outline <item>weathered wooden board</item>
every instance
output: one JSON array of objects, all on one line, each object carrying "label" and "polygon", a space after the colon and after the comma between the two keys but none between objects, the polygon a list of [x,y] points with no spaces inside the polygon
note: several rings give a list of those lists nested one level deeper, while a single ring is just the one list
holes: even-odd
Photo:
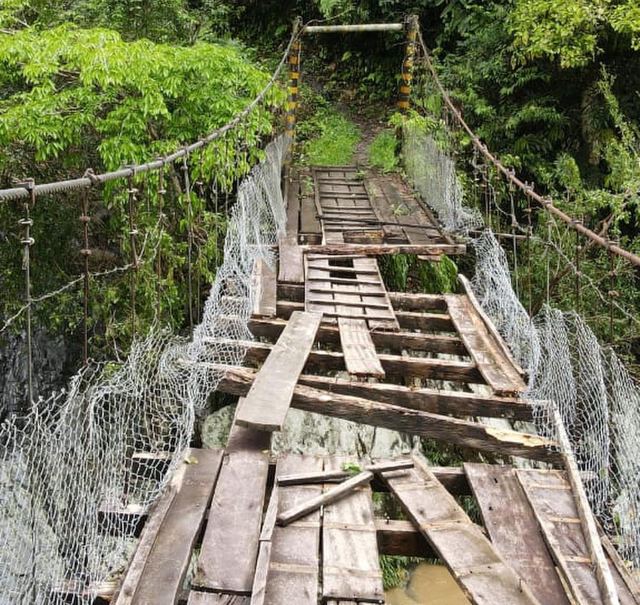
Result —
[{"label": "weathered wooden board", "polygon": [[444,296],[447,302],[449,316],[462,340],[466,345],[470,355],[477,365],[479,370],[487,382],[497,394],[506,395],[513,395],[524,391],[526,386],[521,376],[508,358],[504,355],[491,335],[482,319],[477,313],[467,296],[449,294]]},{"label": "weathered wooden board", "polygon": [[[413,332],[376,331],[370,334],[376,347],[385,348],[398,352],[405,350],[427,351],[433,353],[442,353],[462,356],[466,356],[466,349],[460,339],[456,335],[442,334],[424,334]],[[249,328],[254,336],[275,341],[286,325],[286,321],[279,318],[268,319],[253,318],[249,319]],[[317,334],[318,343],[327,344],[340,344],[339,332],[336,326],[321,324]]]},{"label": "weathered wooden board", "polygon": [[[320,512],[316,512],[285,527],[275,527],[271,539],[270,561],[264,600],[264,605],[317,605],[319,571]],[[321,458],[310,456],[303,456],[290,454],[282,457],[277,462],[277,473],[290,474],[298,472],[315,472],[323,470],[323,462]],[[278,488],[278,507],[281,512],[321,493],[322,486],[295,486]]]},{"label": "weathered wooden board", "polygon": [[249,597],[238,595],[209,593],[205,592],[191,591],[188,600],[187,605],[250,605],[250,601]]},{"label": "weathered wooden board", "polygon": [[385,373],[377,356],[375,346],[371,338],[366,321],[340,317],[338,321],[342,349],[347,370],[351,374],[355,376],[384,378]]},{"label": "weathered wooden board", "polygon": [[370,329],[384,329],[397,330],[398,326],[375,259],[350,255],[322,256],[307,254],[305,258],[306,271],[305,294],[305,306],[306,310],[322,312],[325,322],[336,322],[339,317],[366,320]]},{"label": "weathered wooden board", "polygon": [[286,212],[287,221],[286,222],[286,235],[297,237],[299,228],[300,200],[300,184],[297,174],[293,173],[286,183],[286,201],[287,205]]},{"label": "weathered wooden board", "polygon": [[185,464],[176,480],[180,484],[168,488],[176,491],[158,523],[148,524],[143,533],[143,537],[126,576],[116,605],[128,605],[136,603],[152,603],[156,605],[176,605],[191,557],[191,553],[205,516],[216,482],[222,458],[222,450],[191,450],[187,455],[189,460],[195,459],[197,463]]},{"label": "weathered wooden board", "polygon": [[303,170],[300,174],[301,201],[300,218],[300,235],[302,240],[314,244],[320,244],[322,240],[322,230],[315,203],[315,186],[311,173],[307,170]]},{"label": "weathered wooden board", "polygon": [[220,592],[247,594],[251,592],[258,549],[258,545],[269,466],[270,433],[233,424],[210,509],[193,585],[197,587]]},{"label": "weathered wooden board", "polygon": [[254,316],[263,317],[274,317],[276,314],[276,301],[277,297],[276,276],[274,271],[262,258],[258,258],[255,263],[252,275],[252,288],[254,300],[252,312]]},{"label": "weathered wooden board", "polygon": [[467,477],[479,506],[485,527],[494,546],[501,555],[527,583],[540,603],[547,605],[570,605],[553,560],[548,550],[540,530],[535,516],[513,468],[506,466],[467,463],[464,466]]},{"label": "weathered wooden board", "polygon": [[279,249],[279,263],[278,280],[283,282],[304,283],[303,250],[297,241],[297,236],[280,238],[278,247]]},{"label": "weathered wooden board", "polygon": [[473,524],[455,500],[437,480],[421,458],[416,458],[414,469],[397,473],[382,473],[383,480],[388,484],[390,490],[399,500],[408,517],[422,533],[446,565],[471,602],[477,605],[542,605],[534,596],[528,586],[499,555],[477,525]]},{"label": "weathered wooden board", "polygon": [[282,430],[295,385],[310,353],[321,318],[321,314],[297,312],[292,315],[287,326],[272,349],[245,400],[239,403],[236,419],[237,424],[262,430]]},{"label": "weathered wooden board", "polygon": [[[480,384],[484,384],[484,380],[473,363],[422,357],[416,357],[396,355],[379,354],[378,358],[387,375],[400,378],[409,376],[414,377],[438,379]],[[305,367],[305,371],[318,370],[346,370],[344,354],[332,351],[314,350],[309,353]],[[219,344],[234,343],[246,350],[245,362],[248,366],[263,363],[274,349],[274,345],[250,341],[215,340]]]},{"label": "weathered wooden board", "polygon": [[[587,543],[585,539],[571,485],[563,471],[543,471],[523,469],[516,472],[535,514],[545,539],[553,557],[576,601],[590,605],[601,604],[603,600]],[[609,565],[621,605],[638,604],[629,588],[617,569],[608,558]]]},{"label": "weathered wooden board", "polygon": [[[323,598],[348,601],[384,602],[384,597],[377,545],[376,528],[373,515],[372,496],[370,488],[363,486],[333,504],[325,506],[323,520]],[[325,462],[325,468],[332,470],[340,470],[344,462],[350,462],[348,458],[332,457]],[[331,491],[336,486],[328,486],[325,491]]]},{"label": "weathered wooden board", "polygon": [[[553,448],[555,444],[540,436],[509,430],[485,426],[479,423],[424,412],[313,388],[298,384],[294,390],[292,404],[295,408],[370,425],[435,439],[482,451],[488,451],[500,454],[518,456],[557,464],[563,459]],[[247,368],[226,366],[217,368],[225,371],[218,388],[220,391],[242,396],[248,392],[255,377],[255,372]]]}]

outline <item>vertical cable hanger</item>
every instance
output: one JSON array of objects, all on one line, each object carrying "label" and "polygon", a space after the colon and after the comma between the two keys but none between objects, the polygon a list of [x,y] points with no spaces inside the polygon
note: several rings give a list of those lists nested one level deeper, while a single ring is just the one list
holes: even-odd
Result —
[{"label": "vertical cable hanger", "polygon": [[188,313],[190,330],[193,330],[194,323],[193,308],[193,268],[192,264],[193,258],[193,210],[191,196],[191,185],[189,173],[188,159],[188,152],[183,157],[182,166],[184,186],[184,194],[186,202],[187,222],[187,240],[188,246],[187,250],[188,294]]},{"label": "vertical cable hanger", "polygon": [[158,171],[157,202],[159,238],[156,256],[156,273],[157,277],[156,284],[156,320],[160,321],[161,317],[162,303],[161,304],[163,291],[162,286],[162,244],[164,233],[165,218],[164,211],[164,200],[166,192],[165,183],[165,167],[164,162]]},{"label": "vertical cable hanger", "polygon": [[135,213],[138,189],[134,187],[134,183],[135,169],[133,169],[127,178],[128,210],[130,249],[130,261],[131,265],[130,282],[131,316],[132,340],[135,337],[137,320],[136,315],[136,293],[138,281],[138,270],[137,239],[138,231],[135,221]]},{"label": "vertical cable hanger", "polygon": [[28,197],[24,198],[23,206],[24,216],[17,222],[23,229],[22,239],[19,241],[23,247],[22,267],[25,279],[26,333],[27,373],[27,405],[24,411],[26,413],[34,405],[33,374],[33,354],[32,331],[32,295],[31,272],[31,257],[30,250],[35,242],[31,232],[33,221],[31,217],[31,211],[35,206],[36,201],[35,182],[33,179],[29,179],[23,184],[29,193]]},{"label": "vertical cable hanger", "polygon": [[89,224],[91,219],[89,213],[89,189],[87,187],[81,191],[81,214],[79,218],[82,228],[83,246],[80,253],[83,258],[84,271],[83,280],[83,365],[87,367],[89,356],[88,350],[89,328],[89,292],[90,286],[89,257],[91,254],[91,250],[89,246]]}]

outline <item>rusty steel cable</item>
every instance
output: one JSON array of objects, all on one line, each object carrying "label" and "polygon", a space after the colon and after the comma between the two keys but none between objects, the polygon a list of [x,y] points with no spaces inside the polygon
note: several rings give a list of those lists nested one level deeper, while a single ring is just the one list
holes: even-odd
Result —
[{"label": "rusty steel cable", "polygon": [[[136,164],[104,173],[58,181],[34,186],[36,196],[72,191],[130,177],[135,174],[140,174],[158,170],[166,164],[174,162],[185,157],[195,151],[205,147],[212,142],[222,137],[228,132],[232,130],[259,105],[276,83],[287,61],[292,45],[298,40],[302,33],[300,22],[296,21],[289,41],[281,59],[268,82],[253,100],[229,122],[198,140],[175,151],[161,158],[140,164]],[[24,199],[30,197],[30,192],[27,184],[20,186],[0,190],[0,202]]]},{"label": "rusty steel cable", "polygon": [[562,220],[566,225],[582,234],[610,252],[625,259],[636,266],[640,266],[640,256],[622,248],[584,226],[581,222],[576,222],[572,217],[556,207],[550,197],[545,197],[536,192],[533,186],[528,184],[517,177],[512,170],[505,167],[502,163],[479,138],[463,118],[459,110],[455,105],[444,87],[431,60],[430,55],[423,38],[421,30],[418,30],[418,38],[424,54],[424,60],[445,103],[449,108],[459,124],[469,136],[473,144],[504,176],[510,182],[523,191],[526,196],[540,205],[548,212]]}]

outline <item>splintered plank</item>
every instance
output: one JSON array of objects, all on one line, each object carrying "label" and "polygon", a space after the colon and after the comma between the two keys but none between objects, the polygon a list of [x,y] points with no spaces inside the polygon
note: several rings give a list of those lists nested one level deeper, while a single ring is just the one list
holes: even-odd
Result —
[{"label": "splintered plank", "polygon": [[206,530],[203,538],[194,586],[216,591],[243,594],[250,594],[257,555],[265,492],[269,468],[269,453],[271,433],[243,427],[233,424],[210,509]]},{"label": "splintered plank", "polygon": [[[269,568],[265,586],[264,605],[317,605],[319,571],[320,511],[316,511],[302,519],[284,527],[274,526],[271,541]],[[320,472],[323,467],[322,459],[314,456],[289,454],[279,458],[277,465],[277,475],[305,472]],[[278,511],[282,512],[322,493],[322,486],[318,485],[278,487]]]},{"label": "splintered plank", "polygon": [[[379,559],[376,528],[374,520],[371,489],[365,485],[336,502],[324,508],[323,527],[323,598],[341,601],[351,601],[384,602],[384,597]],[[335,457],[326,461],[325,466],[329,470],[341,470],[343,462],[348,462],[346,458]],[[336,488],[328,487],[327,493]]]},{"label": "splintered plank", "polygon": [[151,603],[155,605],[176,605],[191,557],[193,547],[200,530],[217,479],[222,457],[222,450],[191,450],[187,454],[190,464],[186,464],[177,472],[182,473],[169,488],[174,494],[167,507],[155,522],[145,528],[142,539],[127,573],[116,604]]},{"label": "splintered plank", "polygon": [[521,376],[511,362],[503,353],[487,329],[485,324],[467,297],[463,295],[445,295],[451,320],[483,377],[496,393],[502,395],[512,395],[525,390],[526,386]]},{"label": "splintered plank", "polygon": [[252,276],[253,305],[252,314],[259,317],[274,317],[276,314],[276,294],[277,290],[275,273],[262,258],[256,260]]},{"label": "splintered plank", "polygon": [[[571,485],[564,471],[517,470],[517,475],[534,512],[547,544],[566,583],[570,587],[573,597],[577,603],[591,605],[600,604],[604,601],[585,536]],[[627,584],[609,557],[606,558],[621,605],[631,605],[637,603]]]},{"label": "splintered plank", "polygon": [[293,395],[293,391],[311,350],[321,319],[321,314],[306,312],[294,312],[287,325],[269,354],[244,401],[239,402],[236,420],[239,425],[265,430],[282,430],[287,412]]},{"label": "splintered plank", "polygon": [[383,479],[400,502],[407,516],[421,532],[448,568],[471,602],[478,605],[541,605],[528,586],[501,557],[477,525],[475,525],[429,469],[422,458],[415,457],[415,468],[408,471],[382,473]]},{"label": "splintered plank", "polygon": [[341,318],[338,321],[341,344],[347,371],[351,374],[357,376],[370,376],[384,379],[385,373],[379,360],[366,321],[361,319]]},{"label": "splintered plank", "polygon": [[304,283],[303,255],[302,250],[297,241],[297,236],[280,237],[279,244],[279,265],[278,280],[283,282]]},{"label": "splintered plank", "polygon": [[535,515],[512,467],[494,465],[466,463],[464,466],[467,478],[480,508],[484,524],[495,547],[529,586],[540,603],[547,605],[569,605],[570,603],[538,525]]}]

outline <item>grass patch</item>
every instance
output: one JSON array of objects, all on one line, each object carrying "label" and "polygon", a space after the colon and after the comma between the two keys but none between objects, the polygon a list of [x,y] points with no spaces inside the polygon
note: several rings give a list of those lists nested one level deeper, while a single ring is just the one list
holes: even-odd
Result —
[{"label": "grass patch", "polygon": [[361,134],[357,126],[341,114],[330,108],[321,108],[300,127],[302,138],[308,139],[304,145],[303,159],[307,164],[328,166],[333,165],[346,165],[352,162],[356,146],[360,140]]},{"label": "grass patch", "polygon": [[457,276],[458,272],[457,265],[448,257],[443,255],[440,262],[422,261],[414,255],[398,255],[380,256],[378,260],[383,280],[388,290],[395,291],[404,291],[436,294],[456,292],[457,287]]},{"label": "grass patch", "polygon": [[368,150],[369,158],[371,165],[380,169],[384,172],[390,172],[394,170],[398,167],[398,159],[396,152],[397,141],[394,133],[388,130],[383,130],[376,136],[370,145]]}]

